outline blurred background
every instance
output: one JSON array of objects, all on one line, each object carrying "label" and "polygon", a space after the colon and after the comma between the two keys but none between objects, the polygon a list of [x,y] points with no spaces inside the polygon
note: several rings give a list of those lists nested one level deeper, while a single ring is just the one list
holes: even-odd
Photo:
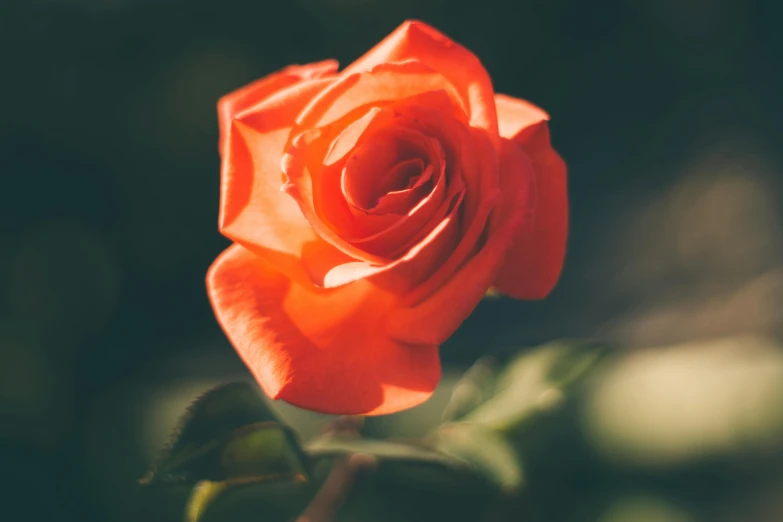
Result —
[{"label": "blurred background", "polygon": [[[345,520],[434,520],[446,515],[453,520],[550,520],[620,522],[783,521],[783,196],[783,38],[779,29],[783,3],[740,0],[522,0],[287,0],[0,0],[0,467],[9,486],[2,488],[4,520],[112,521],[179,521],[187,490],[140,490],[136,484],[183,408],[209,386],[247,374],[214,320],[202,283],[207,267],[228,242],[217,233],[218,177],[216,98],[285,65],[334,57],[347,65],[409,17],[425,20],[475,52],[489,71],[498,91],[531,100],[551,113],[553,142],[569,164],[572,221],[567,265],[557,289],[543,302],[485,301],[442,350],[447,377],[433,400],[411,412],[367,422],[374,434],[416,434],[436,423],[453,377],[483,354],[571,336],[602,339],[616,347],[619,362],[586,390],[575,413],[566,415],[525,466],[532,493],[523,504],[492,511],[474,497],[398,489],[388,484],[351,506]],[[285,494],[274,500],[245,499],[252,520],[286,520]],[[283,407],[284,415],[307,437],[326,419]]]}]

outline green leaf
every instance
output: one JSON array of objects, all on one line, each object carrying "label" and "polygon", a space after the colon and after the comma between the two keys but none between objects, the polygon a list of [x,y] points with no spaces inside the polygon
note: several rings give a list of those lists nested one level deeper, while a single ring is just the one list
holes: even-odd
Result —
[{"label": "green leaf", "polygon": [[301,449],[295,435],[289,428],[273,422],[263,422],[243,427],[232,433],[221,447],[220,458],[220,471],[225,474],[225,479],[234,483],[292,479],[305,482],[308,476],[307,467],[307,457]]},{"label": "green leaf", "polygon": [[512,431],[536,415],[554,410],[560,407],[572,387],[577,385],[597,367],[608,351],[606,347],[582,341],[557,341],[523,353],[511,360],[497,378],[494,395],[464,416],[464,420],[478,423],[505,432]]},{"label": "green leaf", "polygon": [[505,493],[515,493],[520,489],[523,483],[523,475],[520,459],[512,446],[507,442],[503,436],[484,426],[467,422],[445,424],[439,428],[434,441],[434,447],[441,452],[466,462],[472,471],[487,482]]},{"label": "green leaf", "polygon": [[442,426],[435,435],[423,441],[397,442],[362,439],[350,439],[335,437],[322,437],[313,441],[306,446],[306,451],[313,459],[332,458],[356,453],[371,455],[381,463],[395,464],[397,468],[413,469],[410,466],[424,466],[439,473],[442,478],[435,481],[442,482],[450,476],[455,480],[469,476],[505,492],[514,492],[522,485],[522,474],[518,458],[512,447],[499,435],[483,427],[470,423],[454,423]]},{"label": "green leaf", "polygon": [[201,481],[194,486],[185,509],[185,522],[200,522],[208,508],[221,493],[227,488],[227,483],[221,482]]},{"label": "green leaf", "polygon": [[496,363],[492,357],[482,357],[472,367],[468,369],[462,377],[455,385],[452,390],[451,396],[442,414],[441,422],[450,422],[461,418],[490,398],[495,393]]},{"label": "green leaf", "polygon": [[494,490],[497,486],[495,482],[487,479],[482,471],[455,452],[445,452],[436,447],[437,439],[434,435],[423,439],[389,441],[322,437],[307,445],[306,449],[315,467],[321,461],[327,461],[347,455],[360,454],[372,456],[379,464],[378,475],[404,488],[424,490],[476,492],[476,486],[485,486]]},{"label": "green leaf", "polygon": [[411,443],[395,442],[365,439],[351,439],[328,436],[316,438],[305,446],[306,451],[310,457],[315,459],[330,458],[353,454],[366,454],[375,457],[380,461],[391,461],[401,463],[436,465],[450,467],[461,467],[465,464],[459,459],[455,459],[424,446]]},{"label": "green leaf", "polygon": [[[290,476],[297,476],[303,473],[300,468],[304,469],[305,460],[295,438],[288,428],[281,424],[260,394],[260,390],[253,384],[241,382],[230,384],[211,390],[195,401],[181,419],[164,449],[150,471],[140,482],[144,484],[157,483],[194,483],[199,481],[244,480],[269,474],[280,474],[281,461],[288,462],[286,473]],[[252,455],[251,463],[239,464],[239,454],[246,458]],[[270,469],[270,462],[276,462]]]}]

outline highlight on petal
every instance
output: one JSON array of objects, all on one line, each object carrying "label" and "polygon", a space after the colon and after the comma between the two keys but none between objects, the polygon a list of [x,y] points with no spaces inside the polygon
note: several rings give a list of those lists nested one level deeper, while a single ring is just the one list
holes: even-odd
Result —
[{"label": "highlight on petal", "polygon": [[549,120],[549,115],[542,109],[527,101],[502,94],[496,94],[495,99],[498,117],[499,131],[500,136],[505,138],[512,139],[529,127],[538,123]]},{"label": "highlight on petal", "polygon": [[266,393],[274,399],[281,399],[300,407],[325,413],[377,415],[391,413],[417,405],[430,397],[440,378],[438,346],[434,344],[413,344],[393,339],[376,326],[397,304],[397,297],[363,280],[330,291],[301,285],[289,279],[243,247],[235,244],[218,257],[207,275],[208,293],[218,320],[240,356]]},{"label": "highlight on petal", "polygon": [[362,110],[367,107],[376,107],[430,92],[441,91],[449,94],[461,109],[466,109],[459,93],[444,75],[423,62],[414,60],[378,64],[370,69],[347,74],[346,70],[340,75],[340,79],[317,96],[310,105],[303,110],[297,121],[299,127],[305,129],[317,128],[329,125],[356,110]]},{"label": "highlight on petal", "polygon": [[536,197],[534,214],[530,222],[519,228],[516,232],[503,264],[492,286],[502,293],[518,299],[542,299],[547,296],[556,284],[562,270],[566,252],[568,225],[567,169],[562,159],[551,146],[547,122],[541,122],[525,129],[512,140],[526,152],[532,163],[535,176]]},{"label": "highlight on petal", "polygon": [[219,221],[220,231],[229,238],[263,255],[292,278],[303,278],[305,273],[300,260],[305,245],[320,242],[294,200],[282,191],[283,177],[280,160],[291,130],[292,122],[301,109],[323,85],[326,80],[307,80],[279,91],[250,109],[238,114],[232,122],[226,141],[221,168],[221,203]]},{"label": "highlight on petal", "polygon": [[427,24],[417,21],[406,21],[376,46],[345,69],[341,74],[348,75],[358,72],[368,71],[381,64],[411,60],[419,61],[441,74],[454,86],[468,107],[471,125],[486,129],[493,133],[497,132],[497,119],[493,88],[489,75],[477,57],[468,50]]},{"label": "highlight on petal", "polygon": [[303,65],[293,65],[259,79],[224,96],[218,102],[218,120],[220,135],[219,149],[222,153],[224,144],[230,127],[231,120],[239,113],[253,106],[279,91],[298,82],[310,79],[319,78],[335,73],[338,68],[338,62],[334,60],[326,60],[319,62]]},{"label": "highlight on petal", "polygon": [[499,170],[502,199],[495,207],[484,232],[485,240],[474,254],[447,281],[424,300],[409,306],[395,309],[390,314],[387,321],[387,332],[394,338],[406,342],[439,344],[446,340],[470,314],[484,296],[500,266],[503,261],[504,255],[515,232],[529,217],[532,192],[534,188],[532,167],[529,160],[519,147],[507,140],[502,140],[500,146]]}]

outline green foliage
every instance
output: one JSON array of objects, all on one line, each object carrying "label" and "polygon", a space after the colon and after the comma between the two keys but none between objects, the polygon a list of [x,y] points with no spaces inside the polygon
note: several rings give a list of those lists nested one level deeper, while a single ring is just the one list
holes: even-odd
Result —
[{"label": "green foliage", "polygon": [[[492,394],[463,415],[462,419],[505,432],[511,432],[540,413],[550,412],[562,405],[567,395],[590,375],[608,352],[606,346],[580,341],[556,341],[533,350],[524,352],[511,359],[494,379],[484,375],[483,369],[479,372],[481,379],[476,378],[474,368],[466,376],[468,382],[487,396],[491,381],[494,385]],[[475,385],[476,380],[482,384]]]},{"label": "green foliage", "polygon": [[467,464],[460,459],[450,457],[428,447],[411,443],[404,443],[376,440],[353,438],[343,438],[335,436],[325,436],[315,439],[306,445],[306,451],[313,459],[332,458],[354,454],[364,454],[372,456],[381,461],[425,465],[431,465],[457,469],[464,469]]},{"label": "green foliage", "polygon": [[398,469],[398,479],[425,482],[448,489],[453,484],[481,483],[491,490],[508,495],[518,493],[523,485],[522,461],[506,432],[524,425],[524,421],[538,412],[551,410],[561,402],[565,394],[594,369],[605,349],[584,343],[559,342],[516,356],[502,368],[493,358],[483,358],[467,371],[454,388],[442,416],[442,424],[426,437],[415,440],[377,440],[362,438],[354,431],[341,429],[337,420],[333,429],[301,446],[295,433],[274,414],[256,387],[248,383],[232,383],[210,391],[197,399],[182,418],[157,462],[142,480],[143,484],[187,483],[195,485],[186,508],[186,522],[199,522],[212,502],[229,487],[253,483],[306,482],[312,474],[309,470],[318,464],[361,454],[386,467]]},{"label": "green foliage", "polygon": [[453,388],[450,399],[443,412],[441,422],[447,422],[457,420],[461,418],[491,397],[495,391],[497,364],[494,358],[486,356],[480,359],[470,368],[466,372]]},{"label": "green foliage", "polygon": [[291,430],[280,422],[261,396],[257,387],[245,382],[230,384],[211,390],[195,401],[181,419],[157,461],[147,475],[140,480],[141,484],[162,483],[195,483],[203,480],[242,482],[272,478],[306,478],[305,459]]},{"label": "green foliage", "polygon": [[[783,357],[775,344],[746,340],[634,352],[613,358],[605,346],[581,341],[559,341],[521,351],[506,360],[483,357],[458,380],[443,410],[441,422],[419,439],[363,439],[354,418],[337,418],[324,433],[300,445],[296,434],[276,416],[253,384],[233,383],[209,392],[196,401],[183,418],[165,451],[143,483],[186,483],[195,485],[186,508],[186,522],[200,522],[222,493],[237,486],[255,484],[263,488],[254,492],[266,503],[269,520],[282,520],[302,511],[331,481],[325,476],[361,456],[377,468],[376,476],[353,489],[359,498],[345,507],[345,513],[359,513],[344,520],[397,520],[406,509],[402,500],[384,504],[380,500],[392,490],[396,498],[426,498],[429,503],[451,502],[451,498],[485,499],[489,507],[504,499],[491,520],[510,520],[523,515],[529,519],[566,520],[698,520],[704,513],[695,507],[711,502],[722,482],[712,482],[738,452],[767,459],[783,448],[779,442],[783,424],[777,406],[783,396]],[[712,467],[689,469],[691,479],[704,484],[704,498],[694,496],[683,501],[657,486],[667,469],[706,462],[708,456],[720,460]],[[238,503],[225,498],[216,516]],[[771,469],[780,461],[773,458],[757,469]],[[425,521],[442,511],[417,513]]]},{"label": "green foliage", "polygon": [[303,482],[307,480],[307,457],[302,452],[295,435],[289,428],[274,422],[255,423],[238,429],[228,436],[220,454],[220,467],[226,479],[231,482],[250,481],[263,481],[293,478]]},{"label": "green foliage", "polygon": [[473,472],[503,493],[517,493],[523,483],[523,477],[520,459],[515,450],[503,436],[482,425],[468,422],[461,422],[441,426],[434,437],[434,447],[445,454],[465,461]]}]

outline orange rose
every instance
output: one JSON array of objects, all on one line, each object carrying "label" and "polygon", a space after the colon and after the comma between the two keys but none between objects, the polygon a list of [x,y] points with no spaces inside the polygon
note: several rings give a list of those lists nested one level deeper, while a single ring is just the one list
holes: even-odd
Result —
[{"label": "orange rose", "polygon": [[344,414],[385,414],[411,407],[427,399],[440,379],[439,347],[480,302],[491,285],[510,297],[542,299],[556,283],[563,262],[567,227],[566,167],[550,144],[546,112],[525,101],[494,93],[488,73],[472,53],[421,22],[406,22],[372,50],[341,72],[334,60],[286,68],[225,96],[219,102],[221,177],[220,231],[235,242],[208,270],[207,289],[219,322],[254,376],[268,395],[311,410]]}]

